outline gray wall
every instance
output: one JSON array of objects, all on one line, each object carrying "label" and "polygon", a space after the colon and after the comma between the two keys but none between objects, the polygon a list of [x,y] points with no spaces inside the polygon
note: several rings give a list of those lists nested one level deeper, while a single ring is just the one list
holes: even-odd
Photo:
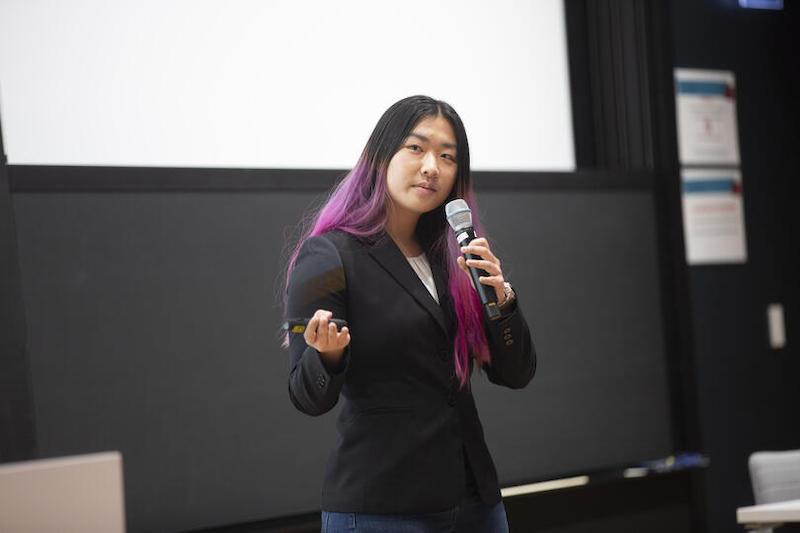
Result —
[{"label": "gray wall", "polygon": [[[114,449],[123,451],[128,522],[131,531],[184,530],[306,512],[317,510],[322,468],[334,437],[333,413],[314,419],[295,411],[287,397],[287,358],[276,331],[282,317],[278,297],[287,237],[304,210],[321,198],[321,192],[70,193],[18,192],[13,195],[28,332],[40,457]],[[663,456],[671,452],[670,416],[661,323],[652,193],[644,190],[595,192],[523,190],[478,192],[484,219],[508,276],[516,285],[539,352],[539,372],[529,388],[517,392],[492,386],[481,375],[473,378],[478,406],[503,484],[514,484]]]}]

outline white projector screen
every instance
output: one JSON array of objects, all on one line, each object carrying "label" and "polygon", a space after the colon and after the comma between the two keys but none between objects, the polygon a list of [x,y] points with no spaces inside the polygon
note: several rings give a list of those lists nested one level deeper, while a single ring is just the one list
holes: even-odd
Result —
[{"label": "white projector screen", "polygon": [[84,0],[57,2],[38,0],[3,0],[0,4],[0,110],[7,154],[10,164],[286,168],[352,168],[380,114],[394,101],[413,94],[426,94],[452,103],[466,124],[475,170],[575,170],[563,0],[512,1],[446,0],[414,4],[360,0],[339,1],[177,0],[169,2]]}]

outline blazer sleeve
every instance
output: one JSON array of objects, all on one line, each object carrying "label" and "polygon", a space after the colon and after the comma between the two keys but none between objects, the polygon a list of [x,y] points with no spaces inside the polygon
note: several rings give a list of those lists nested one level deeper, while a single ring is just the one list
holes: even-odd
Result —
[{"label": "blazer sleeve", "polygon": [[[319,308],[331,311],[334,318],[347,320],[346,296],[346,283],[341,258],[334,244],[322,235],[307,239],[301,247],[291,273],[287,289],[286,318],[310,318]],[[289,333],[290,368],[288,386],[290,399],[296,408],[302,412],[316,417],[332,409],[336,404],[345,379],[349,358],[350,346],[346,347],[342,364],[332,372],[325,366],[318,351],[306,343],[302,334]]]},{"label": "blazer sleeve", "polygon": [[491,354],[491,363],[482,366],[489,380],[493,383],[515,389],[524,388],[532,379],[536,370],[537,357],[529,329],[519,304],[518,294],[514,301],[510,303],[509,309],[504,310],[500,319],[493,321],[485,320],[485,331]]}]

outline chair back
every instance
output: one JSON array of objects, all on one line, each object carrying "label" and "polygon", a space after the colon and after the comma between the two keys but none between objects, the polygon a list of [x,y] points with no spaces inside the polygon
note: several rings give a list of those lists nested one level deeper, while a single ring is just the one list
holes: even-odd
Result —
[{"label": "chair back", "polygon": [[749,458],[749,469],[756,504],[763,504],[789,500],[800,499],[800,450],[791,450],[789,451],[770,452],[764,451],[752,453]]}]

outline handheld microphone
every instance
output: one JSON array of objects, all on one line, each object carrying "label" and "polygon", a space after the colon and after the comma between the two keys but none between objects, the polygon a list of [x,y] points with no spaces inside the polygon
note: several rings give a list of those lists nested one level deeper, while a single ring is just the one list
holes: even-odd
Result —
[{"label": "handheld microphone", "polygon": [[[283,324],[282,329],[291,333],[303,334],[310,320],[307,318],[290,318]],[[329,319],[329,323],[334,323],[340,331],[345,326],[347,326],[347,321],[340,319]]]},{"label": "handheld microphone", "polygon": [[[446,204],[445,211],[447,221],[455,233],[459,246],[466,246],[477,237],[472,225],[471,209],[463,199],[456,199]],[[485,311],[487,318],[491,320],[498,320],[501,315],[494,289],[480,283],[479,276],[489,276],[489,273],[482,269],[468,266],[471,277]],[[482,260],[480,256],[473,254],[464,254],[465,259],[471,259]]]}]

